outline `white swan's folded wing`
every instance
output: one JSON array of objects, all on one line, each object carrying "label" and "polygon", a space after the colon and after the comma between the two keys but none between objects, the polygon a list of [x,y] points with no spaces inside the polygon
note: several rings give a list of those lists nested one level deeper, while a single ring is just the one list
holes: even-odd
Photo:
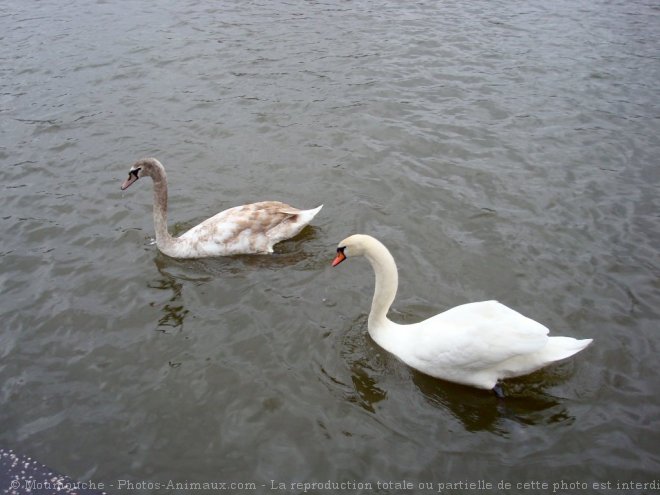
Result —
[{"label": "white swan's folded wing", "polygon": [[512,358],[537,352],[547,344],[548,328],[495,301],[485,301],[458,306],[415,325],[418,336],[418,346],[414,353],[420,365],[431,366],[435,363],[442,363],[442,367],[466,370],[475,370],[485,369]]}]

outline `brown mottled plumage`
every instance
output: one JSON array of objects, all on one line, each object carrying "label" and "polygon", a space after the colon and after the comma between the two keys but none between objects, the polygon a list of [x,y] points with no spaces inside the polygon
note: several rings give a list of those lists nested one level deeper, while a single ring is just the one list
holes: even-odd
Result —
[{"label": "brown mottled plumage", "polygon": [[148,176],[152,178],[154,185],[154,201],[153,212],[157,246],[164,254],[177,258],[193,258],[242,254],[259,254],[272,253],[274,244],[297,235],[314,217],[320,210],[323,205],[311,210],[300,210],[282,202],[266,201],[238,206],[221,212],[199,224],[177,238],[172,237],[167,229],[167,177],[163,166],[156,158],[145,158],[135,163],[130,169],[128,178],[120,187],[123,191],[140,177]]}]

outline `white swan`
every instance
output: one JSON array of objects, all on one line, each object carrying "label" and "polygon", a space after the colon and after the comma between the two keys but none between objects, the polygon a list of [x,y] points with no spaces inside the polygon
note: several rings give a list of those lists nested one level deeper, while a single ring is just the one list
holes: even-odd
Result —
[{"label": "white swan", "polygon": [[364,255],[375,270],[375,289],[368,321],[368,331],[375,342],[410,366],[428,375],[454,382],[485,389],[493,389],[499,397],[504,397],[498,380],[528,374],[552,362],[567,358],[583,349],[591,343],[592,339],[577,340],[569,337],[548,337],[548,328],[495,301],[476,302],[458,306],[418,323],[406,325],[395,324],[386,317],[395,297],[398,285],[398,276],[395,261],[385,246],[373,237],[359,234],[348,237],[339,244],[332,266],[336,266],[348,257]]},{"label": "white swan", "polygon": [[153,214],[157,248],[163,253],[174,258],[194,258],[243,254],[255,254],[272,253],[274,244],[297,235],[314,217],[321,210],[323,204],[312,210],[300,210],[281,202],[267,201],[238,206],[221,212],[197,225],[177,238],[171,236],[167,228],[167,202],[168,198],[167,177],[163,166],[156,158],[146,158],[138,161],[130,168],[128,179],[120,186],[123,191],[141,177],[151,176],[154,186]]}]

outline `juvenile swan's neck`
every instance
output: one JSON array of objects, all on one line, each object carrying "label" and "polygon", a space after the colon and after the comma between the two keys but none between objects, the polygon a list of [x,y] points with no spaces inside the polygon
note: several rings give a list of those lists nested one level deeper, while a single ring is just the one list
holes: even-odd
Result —
[{"label": "juvenile swan's neck", "polygon": [[395,262],[391,254],[384,245],[374,239],[366,245],[365,256],[371,264],[375,273],[375,286],[371,309],[368,322],[368,327],[370,331],[377,331],[377,329],[387,326],[390,322],[387,318],[388,311],[396,295],[398,284],[398,276]]},{"label": "juvenile swan's neck", "polygon": [[162,250],[174,241],[167,228],[167,212],[168,194],[167,179],[164,170],[158,170],[152,177],[154,185],[153,216],[156,239],[156,244]]}]

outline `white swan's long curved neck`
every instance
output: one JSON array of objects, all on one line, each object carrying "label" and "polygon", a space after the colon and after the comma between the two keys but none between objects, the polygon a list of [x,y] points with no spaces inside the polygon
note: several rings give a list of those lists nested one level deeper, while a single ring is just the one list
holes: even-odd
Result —
[{"label": "white swan's long curved neck", "polygon": [[368,327],[371,332],[384,327],[391,323],[386,316],[395,298],[398,286],[398,275],[396,265],[392,256],[385,246],[379,243],[371,243],[365,253],[365,257],[370,261],[375,273],[375,286],[371,309],[369,316]]}]

